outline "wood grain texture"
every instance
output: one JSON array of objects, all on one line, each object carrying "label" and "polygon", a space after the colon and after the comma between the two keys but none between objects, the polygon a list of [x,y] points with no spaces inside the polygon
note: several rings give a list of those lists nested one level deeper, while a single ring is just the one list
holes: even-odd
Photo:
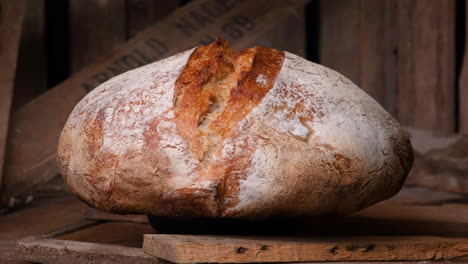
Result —
[{"label": "wood grain texture", "polygon": [[394,115],[396,111],[396,65],[397,61],[396,50],[395,23],[396,1],[392,0],[382,0],[378,1],[366,0],[361,0],[360,29],[359,36],[361,43],[359,52],[360,56],[360,87],[376,100],[388,111]]},{"label": "wood grain texture", "polygon": [[451,192],[435,190],[416,186],[404,186],[398,194],[391,198],[379,204],[417,204],[422,205],[433,204],[442,204],[451,201],[462,201],[467,198],[464,195]]},{"label": "wood grain texture", "polygon": [[[217,35],[223,37],[237,48],[243,48],[253,42],[257,37],[266,32],[306,4],[309,0],[281,1],[277,0],[273,1],[262,0],[256,1],[233,1],[226,4],[221,4],[215,0],[202,0],[191,2],[136,36],[105,57],[86,67],[69,79],[40,96],[14,113],[12,117],[12,127],[7,146],[7,165],[5,169],[5,184],[9,191],[2,193],[2,204],[6,205],[10,197],[21,197],[30,190],[32,186],[50,179],[59,172],[55,161],[58,138],[69,114],[75,105],[85,96],[87,92],[113,76],[128,70],[168,56],[187,49],[199,43],[211,42]],[[193,16],[193,12],[203,15],[206,19],[196,20]]]},{"label": "wood grain texture", "polygon": [[14,82],[22,26],[25,10],[26,1],[22,0],[16,1],[1,0],[0,3],[0,62],[1,60],[0,69],[0,193],[2,188],[3,168],[7,136],[9,126],[10,114],[10,108],[12,103]]},{"label": "wood grain texture", "polygon": [[121,264],[134,263],[142,264],[151,263],[161,263],[163,262],[144,253],[140,248],[131,248],[122,246],[92,243],[70,241],[54,239],[42,239],[30,238],[19,241],[16,251],[17,256],[21,259],[35,262],[60,264],[77,263]]},{"label": "wood grain texture", "polygon": [[417,185],[429,188],[459,193],[468,194],[468,179],[467,175],[468,169],[468,135],[456,134],[438,135],[426,130],[410,128],[409,130],[415,155],[415,162],[406,183],[410,184]]},{"label": "wood grain texture", "polygon": [[16,211],[5,216],[0,217],[0,239],[18,239],[27,236],[51,236],[95,224],[95,221],[86,219],[84,215],[84,211],[87,206],[75,198],[68,197],[66,198],[59,198],[40,201],[35,202],[33,207]]},{"label": "wood grain texture", "polygon": [[339,0],[321,1],[320,56],[320,62],[324,65],[338,71],[355,83],[375,99],[391,113],[395,113],[395,69],[396,57],[394,53],[395,47],[394,29],[395,1],[389,0],[376,1],[368,0],[355,0],[349,1]]},{"label": "wood grain texture", "polygon": [[126,215],[112,214],[107,212],[92,208],[88,208],[85,214],[88,219],[99,220],[116,221],[123,222],[144,223],[148,223],[148,219],[146,215]]},{"label": "wood grain texture", "polygon": [[468,239],[433,237],[397,237],[326,237],[304,238],[291,237],[271,238],[249,237],[209,236],[177,235],[144,235],[143,252],[162,259],[177,263],[244,263],[277,262],[345,261],[428,260],[449,260],[468,256]]},{"label": "wood grain texture", "polygon": [[0,263],[5,264],[23,264],[30,263],[32,262],[22,261],[17,259],[14,252],[16,245],[16,241],[14,240],[0,240]]},{"label": "wood grain texture", "polygon": [[459,80],[458,108],[457,110],[459,119],[458,120],[459,128],[459,132],[463,133],[468,134],[468,14],[468,5],[465,0],[465,44],[463,57],[462,68],[460,73]]},{"label": "wood grain texture", "polygon": [[451,0],[442,1],[438,0],[419,1],[414,0],[397,1],[398,58],[397,82],[398,88],[398,103],[397,116],[402,124],[447,133],[453,132],[455,128],[455,67],[454,54],[455,46],[454,41],[455,1]]},{"label": "wood grain texture", "polygon": [[306,56],[306,42],[305,37],[306,33],[305,22],[305,14],[303,10],[299,10],[284,20],[284,22],[279,24],[269,31],[263,34],[256,39],[252,44],[252,46],[258,45],[281,50],[287,51],[305,58]]},{"label": "wood grain texture", "polygon": [[125,0],[71,0],[69,13],[70,21],[70,54],[71,72],[76,72],[86,65],[92,62],[98,58],[109,53],[126,39],[126,17]]},{"label": "wood grain texture", "polygon": [[36,0],[34,1],[27,1],[24,21],[21,36],[20,49],[18,57],[18,62],[14,85],[15,89],[12,107],[12,111],[16,110],[33,99],[38,96],[47,89],[47,66],[45,40],[45,0]]},{"label": "wood grain texture", "polygon": [[127,38],[130,38],[134,36],[138,33],[169,14],[179,7],[183,1],[179,0],[163,1],[155,0],[126,0],[126,18]]},{"label": "wood grain texture", "polygon": [[70,240],[84,242],[88,242],[110,244],[130,247],[141,248],[144,234],[148,234],[155,233],[155,231],[149,224],[122,222],[109,222],[89,227],[84,229],[58,236],[55,238],[66,240]]},{"label": "wood grain texture", "polygon": [[337,0],[320,1],[320,40],[319,49],[320,63],[339,72],[358,85],[360,85],[361,79],[360,50],[360,0],[351,0],[349,1]]},{"label": "wood grain texture", "polygon": [[437,222],[460,223],[468,224],[468,205],[462,204],[453,204],[431,205],[410,205],[388,204],[379,204],[363,210],[352,215],[354,217],[376,218],[390,220],[402,220],[426,222]]}]

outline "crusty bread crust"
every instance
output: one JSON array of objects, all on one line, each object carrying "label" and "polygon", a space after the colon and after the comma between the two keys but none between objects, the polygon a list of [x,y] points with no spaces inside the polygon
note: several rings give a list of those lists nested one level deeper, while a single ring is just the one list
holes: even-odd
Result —
[{"label": "crusty bread crust", "polygon": [[63,177],[73,192],[90,205],[103,210],[120,213],[140,213],[160,216],[189,218],[200,217],[225,217],[259,219],[276,216],[285,217],[336,213],[343,214],[350,213],[390,197],[399,191],[411,167],[413,155],[408,137],[396,121],[374,100],[340,74],[289,53],[257,46],[237,53],[220,39],[209,45],[190,50],[169,58],[123,74],[101,85],[85,97],[75,108],[65,126],[59,142],[58,159]]}]

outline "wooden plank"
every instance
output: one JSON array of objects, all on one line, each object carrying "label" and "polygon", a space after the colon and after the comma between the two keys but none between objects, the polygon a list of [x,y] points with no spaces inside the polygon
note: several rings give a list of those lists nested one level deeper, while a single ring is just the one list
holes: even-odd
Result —
[{"label": "wooden plank", "polygon": [[360,0],[329,0],[320,2],[320,37],[319,50],[320,63],[339,72],[358,85],[361,83],[360,48],[360,41],[359,37],[360,27]]},{"label": "wooden plank", "polygon": [[88,0],[71,0],[69,9],[70,25],[70,44],[71,70],[74,74],[84,66],[92,62],[102,56],[109,53],[126,39],[125,0],[102,1]]},{"label": "wooden plank", "polygon": [[58,236],[55,238],[66,240],[70,240],[84,242],[88,242],[109,244],[141,248],[144,234],[155,233],[155,230],[148,224],[121,222],[109,222],[84,229]]},{"label": "wooden plank", "polygon": [[360,5],[361,10],[360,19],[360,34],[354,37],[360,38],[360,44],[359,57],[360,63],[360,87],[370,95],[392,114],[395,114],[396,108],[396,69],[397,57],[395,51],[396,50],[395,23],[396,1],[392,0],[382,0],[378,1],[370,0],[361,0]]},{"label": "wooden plank", "polygon": [[424,205],[410,205],[388,204],[378,204],[358,212],[351,216],[355,217],[376,218],[390,220],[403,220],[425,222],[439,222],[462,223],[468,224],[468,205],[464,204],[444,204],[436,206]]},{"label": "wooden plank", "polygon": [[89,219],[97,220],[116,221],[130,222],[137,223],[148,223],[148,219],[146,215],[126,215],[112,214],[107,212],[92,208],[88,208],[86,211],[85,216]]},{"label": "wooden plank", "polygon": [[[308,220],[304,222],[296,224],[295,231],[288,234],[289,235],[303,236],[307,235],[312,237],[323,236],[436,236],[460,238],[464,238],[468,237],[468,224],[464,223],[458,223],[438,221],[425,221],[390,219],[385,219],[376,217],[372,218],[356,216],[351,217],[339,218],[329,218],[313,220]],[[278,227],[284,229],[289,227],[284,225]]]},{"label": "wooden plank", "polygon": [[17,260],[17,256],[16,258],[14,251],[16,246],[16,241],[14,240],[0,240],[0,263],[5,264],[21,264],[32,263],[25,261]]},{"label": "wooden plank", "polygon": [[161,263],[163,262],[142,252],[142,249],[125,247],[123,246],[92,243],[69,241],[53,239],[42,239],[30,238],[19,241],[16,252],[18,257],[24,260],[43,263],[65,264],[72,263],[104,263],[109,264],[113,263],[118,264],[136,263],[140,264],[153,263]]},{"label": "wooden plank", "polygon": [[453,202],[461,202],[467,200],[468,197],[461,194],[450,192],[436,190],[415,186],[404,186],[402,190],[395,196],[378,204],[407,204],[432,205],[448,203]]},{"label": "wooden plank", "polygon": [[458,110],[457,108],[458,118],[459,132],[463,133],[468,134],[468,17],[466,14],[468,14],[468,5],[465,0],[465,27],[464,26],[465,34],[465,47],[464,47],[462,67],[459,78]]},{"label": "wooden plank", "polygon": [[341,73],[355,83],[375,99],[391,113],[395,113],[395,70],[396,56],[394,52],[396,45],[394,35],[395,1],[389,0],[374,1],[370,0],[330,0],[321,2],[320,35],[320,63]]},{"label": "wooden plank", "polygon": [[459,193],[468,194],[468,179],[467,175],[468,171],[468,151],[468,136],[459,134],[450,134],[443,136],[432,133],[430,131],[411,128],[409,130],[415,155],[415,162],[406,183],[436,189]]},{"label": "wooden plank", "polygon": [[[17,250],[19,258],[26,259],[34,262],[63,264],[74,263],[136,263],[140,264],[151,263],[168,263],[143,253],[142,249],[132,248],[110,245],[91,243],[58,240],[52,239],[37,239],[31,238],[19,242]],[[391,262],[397,264],[417,264],[440,263],[440,262],[425,261],[421,262]],[[353,262],[357,264],[383,264],[389,262]],[[345,262],[321,262],[324,264],[342,264]],[[17,261],[12,263],[26,263]]]},{"label": "wooden plank", "polygon": [[455,67],[454,54],[455,46],[454,42],[455,14],[455,0],[449,0],[444,1],[436,0],[420,1],[414,0],[397,1],[398,51],[398,68],[397,72],[398,98],[398,118],[403,124],[446,133],[454,132],[455,126]]},{"label": "wooden plank", "polygon": [[441,260],[459,259],[468,256],[468,238],[416,237],[327,237],[302,238],[294,237],[265,238],[257,237],[211,236],[176,235],[153,234],[144,236],[143,252],[176,263],[244,263],[277,262],[348,261]]},{"label": "wooden plank", "polygon": [[36,0],[34,1],[27,1],[24,21],[21,36],[20,49],[18,57],[18,62],[15,79],[13,104],[12,105],[12,112],[47,90],[47,72],[45,28],[45,0]]},{"label": "wooden plank", "polygon": [[[287,51],[305,58],[306,56],[306,44],[305,37],[306,33],[305,22],[305,14],[303,10],[302,10],[284,20],[284,22],[278,25],[258,38],[252,45],[257,45],[264,46]],[[292,39],[291,36],[295,36]]]},{"label": "wooden plank", "polygon": [[84,211],[87,206],[83,203],[72,197],[58,198],[45,200],[35,202],[32,207],[16,211],[4,216],[0,217],[0,239],[17,239],[29,236],[50,236],[63,233],[68,232],[95,224],[96,222],[85,218]]},{"label": "wooden plank", "polygon": [[172,12],[181,5],[181,0],[164,1],[154,0],[127,0],[126,3],[127,34],[127,38],[130,38],[134,36],[138,33]]},{"label": "wooden plank", "polygon": [[25,0],[16,1],[0,0],[0,39],[2,40],[0,43],[0,61],[2,62],[0,65],[0,191],[2,187],[3,170],[7,135],[9,126],[10,114],[10,108],[12,103],[15,72],[17,63],[17,58],[19,50],[20,37],[25,10]]},{"label": "wooden plank", "polygon": [[191,47],[199,43],[206,43],[211,41],[217,36],[223,37],[235,47],[240,48],[247,46],[254,41],[258,36],[272,28],[306,4],[309,0],[269,1],[265,0],[221,2],[216,0],[201,0],[191,2],[149,28],[95,63],[86,67],[71,78],[45,93],[13,114],[12,119],[12,127],[7,146],[7,160],[5,168],[5,183],[6,189],[2,194],[2,204],[5,205],[10,198],[24,195],[36,184],[46,181],[55,176],[58,171],[55,160],[57,144],[60,132],[75,104],[83,98],[87,92],[108,79],[122,72],[168,56]]}]

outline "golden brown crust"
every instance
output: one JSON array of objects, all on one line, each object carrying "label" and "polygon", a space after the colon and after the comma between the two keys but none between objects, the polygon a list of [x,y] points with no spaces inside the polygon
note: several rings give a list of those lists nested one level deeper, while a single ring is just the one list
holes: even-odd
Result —
[{"label": "golden brown crust", "polygon": [[[224,40],[219,39],[212,44],[197,48],[192,54],[176,83],[175,90],[175,120],[178,131],[188,144],[192,154],[204,165],[200,168],[201,176],[204,180],[208,178],[217,183],[217,190],[216,199],[219,205],[224,204],[224,197],[227,193],[234,198],[238,192],[240,177],[231,177],[230,161],[221,165],[212,163],[214,156],[219,156],[223,142],[237,125],[253,108],[257,106],[272,87],[284,61],[284,52],[263,47],[255,47],[244,50],[236,54],[227,44]],[[242,157],[244,162],[238,160],[235,164],[248,164],[249,155]],[[184,189],[184,196],[190,195],[198,189]]]},{"label": "golden brown crust", "polygon": [[[208,158],[209,154],[213,154],[214,145],[224,140],[229,131],[255,107],[272,87],[275,79],[281,68],[284,57],[284,52],[263,47],[256,47],[244,50],[236,55],[224,40],[219,39],[209,45],[197,48],[192,54],[176,83],[174,100],[175,104],[175,120],[179,132],[189,145],[192,152],[201,162]],[[219,138],[213,142],[215,137]]]}]

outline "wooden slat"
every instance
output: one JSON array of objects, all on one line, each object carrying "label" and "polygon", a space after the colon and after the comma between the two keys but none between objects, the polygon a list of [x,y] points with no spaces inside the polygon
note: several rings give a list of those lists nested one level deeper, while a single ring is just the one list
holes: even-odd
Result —
[{"label": "wooden slat", "polygon": [[76,72],[86,65],[92,62],[103,55],[107,54],[120,44],[125,41],[126,37],[125,0],[100,1],[90,0],[71,0],[69,13],[70,21],[70,41],[71,71]]},{"label": "wooden slat", "polygon": [[0,69],[0,193],[2,188],[3,168],[6,142],[10,117],[10,109],[13,97],[13,90],[15,73],[19,48],[20,38],[25,9],[25,0],[14,1],[0,0],[0,62],[1,60]]},{"label": "wooden slat", "polygon": [[270,238],[248,237],[213,236],[173,235],[158,235],[145,235],[143,248],[144,252],[162,259],[177,263],[248,263],[271,262],[296,262],[319,261],[372,261],[417,260],[449,260],[468,256],[468,239],[432,237],[327,237],[302,238],[290,237]]},{"label": "wooden slat", "polygon": [[468,224],[468,205],[462,204],[445,204],[436,206],[424,205],[408,205],[386,204],[378,204],[353,214],[353,217],[359,217],[374,218],[390,220],[404,220],[426,222],[438,222],[461,223]]},{"label": "wooden slat", "polygon": [[0,217],[0,239],[18,239],[27,236],[49,236],[64,233],[95,224],[96,222],[85,218],[84,211],[87,206],[83,203],[72,197],[58,198],[34,202],[32,207],[16,211],[5,216]]},{"label": "wooden slat", "polygon": [[320,35],[320,63],[339,72],[347,77],[374,98],[390,112],[395,113],[395,70],[396,56],[394,52],[396,45],[394,35],[394,25],[395,1],[389,0],[374,1],[370,0],[330,0],[321,2]]},{"label": "wooden slat", "polygon": [[468,136],[460,134],[437,135],[426,130],[416,129],[413,128],[409,130],[415,155],[415,160],[413,167],[407,180],[408,184],[418,185],[424,187],[460,193],[468,194],[468,161],[467,157],[468,141]]},{"label": "wooden slat", "polygon": [[398,69],[397,73],[398,97],[398,119],[404,124],[436,131],[448,133],[453,132],[455,128],[455,81],[454,41],[455,5],[455,0],[429,0],[425,1],[411,0],[397,1],[398,51]]},{"label": "wooden slat", "polygon": [[92,208],[88,208],[85,214],[88,219],[98,220],[115,221],[127,222],[142,223],[148,223],[148,219],[146,215],[126,215],[112,214],[107,212]]},{"label": "wooden slat", "polygon": [[30,208],[24,208],[4,216],[0,216],[0,263],[26,263],[18,259],[19,256],[14,251],[16,240],[29,236],[38,236],[45,237],[58,235],[88,227],[97,223],[96,221],[89,220],[84,217],[84,210],[87,206],[75,198],[69,197],[67,198],[59,198],[35,201]]},{"label": "wooden slat", "polygon": [[305,22],[305,15],[303,10],[301,10],[284,20],[284,22],[278,25],[269,31],[260,36],[255,41],[252,45],[257,45],[264,46],[287,51],[305,58],[306,56],[306,44],[305,37],[306,33]]},{"label": "wooden slat", "polygon": [[125,264],[131,263],[142,264],[150,263],[157,264],[163,262],[146,254],[140,248],[131,248],[122,246],[92,243],[69,241],[53,239],[40,239],[30,238],[18,242],[17,253],[18,258],[35,262],[60,264],[79,263],[85,263]]},{"label": "wooden slat", "polygon": [[458,119],[459,125],[459,131],[462,133],[468,134],[468,14],[468,4],[466,0],[465,3],[465,45],[463,55],[462,69],[459,78],[459,86],[458,109],[457,109],[459,120]]},{"label": "wooden slat", "polygon": [[360,61],[360,40],[359,36],[360,28],[360,0],[329,0],[320,2],[320,42],[319,46],[320,50],[320,63],[339,72],[358,85],[360,85],[361,76]]},{"label": "wooden slat", "polygon": [[156,0],[126,0],[127,37],[132,37],[141,31],[145,29],[155,22],[168,15],[177,8],[181,5],[181,0],[162,1]]},{"label": "wooden slat", "polygon": [[386,204],[412,204],[427,205],[442,204],[452,202],[457,202],[468,201],[468,196],[451,192],[429,189],[421,187],[413,186],[405,186],[398,194],[391,198],[381,203]]},{"label": "wooden slat", "polygon": [[[124,247],[102,244],[79,242],[50,239],[35,239],[31,238],[20,242],[17,248],[18,258],[26,259],[34,262],[63,264],[74,263],[110,263],[114,264],[125,263],[133,263],[140,264],[151,263],[155,264],[160,263],[168,263],[143,253],[142,249]],[[397,264],[417,264],[440,263],[440,262],[425,261],[417,262],[391,262]],[[356,264],[384,264],[389,262],[353,262]],[[323,264],[344,264],[344,262],[320,262]],[[28,263],[30,262],[14,261],[13,263]]]},{"label": "wooden slat", "polygon": [[[5,169],[5,184],[7,189],[2,195],[3,205],[13,196],[19,196],[27,192],[32,186],[48,180],[55,175],[58,171],[55,159],[58,138],[69,114],[77,102],[85,96],[87,92],[106,80],[119,73],[168,56],[191,47],[196,44],[213,40],[217,36],[225,37],[235,48],[244,47],[255,41],[258,36],[272,28],[297,10],[304,6],[309,0],[282,1],[278,0],[272,1],[263,0],[255,1],[233,1],[222,5],[216,0],[201,0],[191,2],[135,37],[107,56],[77,73],[71,78],[45,93],[13,114],[12,119],[12,132],[9,136],[7,147],[7,165]],[[204,19],[195,20],[194,13],[203,15]]]},{"label": "wooden slat", "polygon": [[141,248],[144,234],[155,233],[155,230],[148,224],[121,222],[110,222],[97,225],[84,229],[58,236],[55,238],[66,240],[70,240],[84,242],[88,242],[109,244]]},{"label": "wooden slat", "polygon": [[296,231],[290,235],[303,236],[307,235],[312,237],[323,236],[438,236],[460,238],[464,238],[468,237],[468,224],[464,223],[458,223],[438,221],[422,221],[408,220],[373,218],[356,216],[339,219],[332,219],[310,220],[296,225]]},{"label": "wooden slat", "polygon": [[16,241],[14,240],[0,240],[0,263],[5,264],[21,264],[32,263],[30,262],[18,260],[15,254]]},{"label": "wooden slat", "polygon": [[388,111],[392,114],[395,114],[396,108],[396,59],[396,51],[395,24],[396,0],[381,0],[377,1],[369,0],[361,0],[360,5],[360,34],[354,37],[359,37],[361,42],[359,53],[360,57],[360,87],[381,104]]},{"label": "wooden slat", "polygon": [[27,1],[26,10],[21,36],[20,49],[18,57],[18,62],[15,79],[14,91],[14,97],[12,107],[13,112],[47,90],[47,66],[45,44],[45,0],[36,0],[34,1]]}]

